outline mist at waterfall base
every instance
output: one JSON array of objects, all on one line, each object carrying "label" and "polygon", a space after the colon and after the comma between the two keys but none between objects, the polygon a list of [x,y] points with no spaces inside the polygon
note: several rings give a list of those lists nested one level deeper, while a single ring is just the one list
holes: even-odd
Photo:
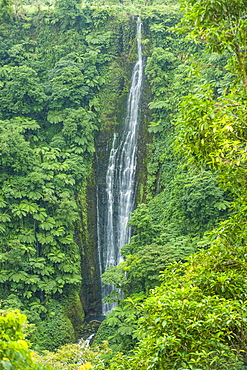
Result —
[{"label": "mist at waterfall base", "polygon": [[[143,68],[141,40],[142,23],[138,17],[136,35],[137,41],[137,48],[138,58],[132,72],[131,84],[127,104],[127,112],[122,133],[114,135],[110,152],[106,174],[105,197],[105,202],[104,207],[97,205],[97,223],[98,245],[100,272],[101,276],[107,267],[117,265],[121,260],[120,250],[124,245],[129,243],[131,234],[131,229],[127,225],[130,215],[134,209],[136,184],[135,177],[136,171],[139,116],[138,112],[142,86],[143,72]],[[116,304],[102,302],[102,314],[105,315],[113,309]],[[101,284],[102,300],[112,292],[113,287]],[[98,204],[99,202],[99,197],[97,193]]]}]

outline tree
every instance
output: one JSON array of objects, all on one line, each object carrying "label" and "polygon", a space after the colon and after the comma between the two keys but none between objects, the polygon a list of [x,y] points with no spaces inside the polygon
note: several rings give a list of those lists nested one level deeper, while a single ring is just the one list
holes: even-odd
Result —
[{"label": "tree", "polygon": [[57,12],[62,16],[67,15],[65,16],[70,16],[72,19],[76,17],[79,13],[80,15],[80,5],[81,1],[79,0],[74,0],[70,1],[64,0],[58,0],[55,5]]},{"label": "tree", "polygon": [[182,25],[182,31],[189,32],[190,37],[194,39],[199,39],[207,44],[209,49],[218,52],[222,52],[226,50],[230,51],[233,55],[233,60],[231,60],[233,73],[238,75],[238,76],[246,91],[247,87],[247,44],[246,40],[247,26],[246,12],[247,2],[246,0],[218,0],[204,0],[199,2],[194,0],[181,0],[181,8],[184,13],[181,25]]},{"label": "tree", "polygon": [[79,108],[82,102],[85,98],[89,91],[87,86],[85,82],[85,79],[81,71],[76,64],[69,61],[64,61],[56,64],[55,69],[50,73],[51,99],[52,103],[50,104],[51,108],[60,108],[64,107]]},{"label": "tree", "polygon": [[[232,57],[229,62],[236,77],[235,84],[220,96],[216,95],[214,89],[209,85],[198,89],[195,94],[191,94],[184,98],[177,123],[178,127],[176,144],[179,151],[187,155],[196,165],[217,170],[220,183],[223,188],[231,193],[234,201],[233,208],[236,215],[228,220],[227,227],[229,239],[235,237],[237,242],[245,240],[246,226],[246,200],[245,196],[246,160],[246,107],[247,103],[246,78],[246,45],[247,25],[245,17],[246,11],[246,1],[221,1],[217,2],[205,1],[198,3],[190,0],[182,2],[185,13],[182,23],[182,30],[190,30],[190,37],[206,41],[209,49],[221,52],[226,49],[230,50]],[[234,229],[233,224],[241,223],[243,232],[239,235]]]},{"label": "tree", "polygon": [[0,281],[1,293],[4,297],[11,291],[18,291],[19,296],[32,299],[38,295],[42,302],[45,296],[61,292],[67,284],[77,285],[80,281],[79,268],[79,256],[78,247],[74,241],[74,233],[73,229],[74,223],[78,218],[77,207],[72,195],[71,185],[74,185],[74,180],[70,173],[67,157],[63,158],[60,149],[46,148],[33,149],[31,144],[32,138],[39,126],[33,121],[22,118],[14,118],[10,120],[1,121],[0,140],[2,142],[0,159],[3,171],[0,176],[1,214],[0,218],[1,226],[0,252],[1,274]]},{"label": "tree", "polygon": [[24,65],[22,66],[5,66],[0,69],[0,103],[1,107],[0,112],[3,119],[11,118],[14,116],[26,116],[31,114],[33,116],[43,109],[43,106],[47,98],[41,85],[36,71]]},{"label": "tree", "polygon": [[0,156],[0,160],[2,171],[2,173],[12,175],[15,173],[22,174],[26,174],[30,169],[30,164],[35,160],[34,155],[30,146],[30,142],[26,140],[23,134],[24,132],[29,130],[30,136],[35,133],[35,132],[40,126],[35,123],[37,122],[27,119],[16,118],[11,120],[0,121],[0,139],[1,145]]},{"label": "tree", "polygon": [[13,14],[13,10],[12,5],[13,4],[12,0],[1,0],[0,5],[0,21],[9,21],[11,18]]},{"label": "tree", "polygon": [[139,340],[133,356],[116,356],[113,360],[110,369],[145,369],[149,367],[156,370],[187,369],[203,369],[207,370],[230,369],[241,370],[242,355],[245,359],[247,346],[245,336],[246,328],[247,307],[245,302],[246,294],[246,283],[243,277],[247,267],[245,253],[245,247],[240,247],[233,244],[227,249],[218,241],[208,250],[204,250],[191,256],[187,263],[172,265],[162,273],[162,285],[152,291],[149,297],[142,303],[136,304],[132,301],[133,307],[140,317],[134,334]]}]

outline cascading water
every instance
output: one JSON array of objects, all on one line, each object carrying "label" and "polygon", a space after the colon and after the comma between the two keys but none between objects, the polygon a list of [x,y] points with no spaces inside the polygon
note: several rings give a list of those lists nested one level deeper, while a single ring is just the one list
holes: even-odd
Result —
[{"label": "cascading water", "polygon": [[[139,106],[142,84],[143,70],[143,66],[141,44],[141,35],[142,23],[138,17],[137,28],[137,43],[138,59],[133,70],[130,90],[128,100],[126,117],[123,131],[121,135],[114,134],[112,146],[110,153],[108,166],[106,176],[105,203],[103,207],[98,205],[97,227],[98,231],[98,245],[100,269],[101,275],[107,267],[117,265],[121,260],[120,251],[122,246],[129,243],[131,234],[131,229],[127,225],[130,214],[134,210],[135,194],[135,181],[138,133],[139,120],[138,115]],[[114,306],[113,304],[103,303],[102,312],[103,315],[111,311]],[[111,292],[112,287],[102,285],[102,299]],[[99,195],[97,198],[99,204]]]}]

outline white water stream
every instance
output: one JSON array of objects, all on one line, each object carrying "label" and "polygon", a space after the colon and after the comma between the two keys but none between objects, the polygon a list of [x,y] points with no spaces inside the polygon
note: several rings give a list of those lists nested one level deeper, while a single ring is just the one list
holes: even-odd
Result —
[{"label": "white water stream", "polygon": [[[101,275],[107,267],[116,265],[121,261],[120,250],[124,245],[129,243],[131,234],[131,229],[127,225],[131,213],[134,209],[135,197],[135,182],[137,151],[137,146],[139,119],[138,115],[142,84],[143,72],[143,67],[141,43],[141,35],[142,23],[138,17],[137,28],[137,43],[138,59],[133,69],[130,90],[128,100],[126,117],[122,134],[114,134],[108,165],[106,176],[106,201],[104,205],[104,216],[99,214],[100,207],[98,206],[97,226],[98,230],[98,246],[100,269]],[[103,303],[102,314],[104,315],[111,311],[114,306],[113,304]],[[111,292],[112,287],[102,285],[102,299]]]}]

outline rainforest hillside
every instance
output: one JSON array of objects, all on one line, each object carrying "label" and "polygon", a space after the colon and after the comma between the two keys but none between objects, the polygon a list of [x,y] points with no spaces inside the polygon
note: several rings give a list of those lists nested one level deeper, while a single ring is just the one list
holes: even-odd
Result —
[{"label": "rainforest hillside", "polygon": [[[246,354],[246,102],[247,77],[246,40],[247,30],[246,15],[247,1],[224,0],[216,1],[202,0],[134,2],[62,0],[37,2],[0,0],[0,264],[1,336],[0,369],[168,369],[211,369],[244,369]],[[136,25],[139,17],[142,23],[142,53],[144,72],[139,110],[140,122],[138,145],[136,183],[136,208],[129,221],[132,232],[131,241],[122,248],[122,262],[106,270],[101,279],[97,243],[97,214],[99,199],[96,194],[104,186],[106,169],[114,133],[122,132],[132,72],[137,56],[136,43]],[[86,334],[92,333],[101,314],[101,281],[114,288],[107,300],[118,304],[100,326],[91,349],[85,344],[73,344]],[[32,326],[26,331],[35,351],[58,351],[36,356],[40,364],[35,363],[23,335],[25,314]]]}]

